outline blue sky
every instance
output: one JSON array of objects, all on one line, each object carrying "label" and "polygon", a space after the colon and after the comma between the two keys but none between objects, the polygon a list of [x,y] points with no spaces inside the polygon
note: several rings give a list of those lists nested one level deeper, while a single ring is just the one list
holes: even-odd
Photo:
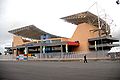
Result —
[{"label": "blue sky", "polygon": [[[62,17],[86,11],[89,9],[90,12],[92,12],[97,15],[97,12],[96,5],[92,6],[95,2],[97,2],[98,6],[98,10],[101,17],[105,12],[108,16],[108,22],[114,21],[109,25],[111,25],[111,29],[112,35],[118,38],[120,38],[119,34],[120,28],[119,29],[120,21],[120,14],[119,9],[120,11],[120,5],[118,5],[116,4],[116,0],[78,0],[0,0],[0,50],[3,52],[4,47],[7,46],[11,46],[12,38],[12,34],[8,33],[9,30],[17,28],[22,27],[33,24],[34,25],[39,28],[47,32],[57,35],[67,37],[71,37],[73,33],[76,28],[76,25],[71,24],[64,21],[60,19]],[[90,8],[91,5],[92,7]]]}]

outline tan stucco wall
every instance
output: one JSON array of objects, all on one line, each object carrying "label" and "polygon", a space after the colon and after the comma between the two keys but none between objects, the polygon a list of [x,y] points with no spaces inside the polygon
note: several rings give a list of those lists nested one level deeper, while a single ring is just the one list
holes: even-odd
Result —
[{"label": "tan stucco wall", "polygon": [[94,32],[94,33],[89,30],[92,30],[98,28],[96,27],[86,23],[81,23],[83,24],[79,24],[76,29],[73,35],[70,39],[70,40],[75,41],[79,41],[80,42],[80,46],[74,49],[74,51],[89,51],[88,45],[89,46],[88,40],[89,38],[93,38],[98,37],[98,32]]},{"label": "tan stucco wall", "polygon": [[22,41],[22,37],[18,36],[13,36],[13,47],[17,47],[16,46],[24,44],[23,39]]}]

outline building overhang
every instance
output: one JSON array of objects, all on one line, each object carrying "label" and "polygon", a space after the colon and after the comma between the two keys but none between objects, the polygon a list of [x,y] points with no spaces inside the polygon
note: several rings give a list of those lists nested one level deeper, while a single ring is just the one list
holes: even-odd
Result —
[{"label": "building overhang", "polygon": [[96,41],[105,40],[114,42],[118,42],[120,41],[116,38],[108,36],[103,36],[105,37],[100,37],[92,38],[88,39],[89,42]]},{"label": "building overhang", "polygon": [[14,47],[5,47],[5,49],[9,50],[9,49],[13,50],[17,48]]},{"label": "building overhang", "polygon": [[75,46],[79,46],[81,44],[77,42],[68,41],[64,41],[64,42],[51,43],[30,43],[17,46],[15,47],[18,48],[23,48],[28,47],[32,47],[45,46],[58,46],[62,45]]},{"label": "building overhang", "polygon": [[97,50],[108,49],[109,50],[113,47],[115,47],[120,46],[119,44],[115,44],[112,42],[119,42],[119,40],[113,37],[107,36],[102,37],[92,38],[88,39],[89,45],[89,49],[99,49]]},{"label": "building overhang", "polygon": [[77,46],[81,45],[77,42],[70,42],[70,41],[66,43],[67,45],[72,46]]},{"label": "building overhang", "polygon": [[8,31],[8,32],[18,36],[21,36],[27,38],[40,40],[40,36],[46,34],[50,35],[52,39],[53,38],[60,38],[60,36],[57,36],[46,32],[40,29],[33,25],[28,25],[30,26],[27,26],[20,28]]},{"label": "building overhang", "polygon": [[[105,31],[104,32],[103,34],[106,34],[106,29],[107,31],[107,33],[110,34],[110,28],[108,24],[106,22],[106,21],[99,17],[99,23],[98,20],[98,16],[88,11],[84,12],[83,12],[72,15],[60,18],[61,19],[63,19],[67,22],[77,25],[84,23],[87,23],[91,25],[95,26],[99,28],[99,26],[102,26],[101,30]],[[107,26],[107,29],[106,27]]]},{"label": "building overhang", "polygon": [[102,47],[111,47],[109,48],[120,46],[119,44],[102,44],[98,45],[94,46],[96,45],[89,45],[89,48]]}]

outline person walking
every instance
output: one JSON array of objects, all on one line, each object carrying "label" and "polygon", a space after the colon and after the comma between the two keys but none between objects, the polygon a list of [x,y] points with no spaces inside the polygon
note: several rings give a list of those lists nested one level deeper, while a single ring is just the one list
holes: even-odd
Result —
[{"label": "person walking", "polygon": [[88,63],[87,60],[86,55],[84,55],[84,63]]}]

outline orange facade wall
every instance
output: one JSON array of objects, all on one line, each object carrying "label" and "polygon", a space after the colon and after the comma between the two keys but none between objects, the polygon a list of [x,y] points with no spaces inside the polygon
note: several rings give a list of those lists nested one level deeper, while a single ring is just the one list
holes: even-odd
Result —
[{"label": "orange facade wall", "polygon": [[89,38],[93,38],[98,37],[98,32],[93,32],[89,31],[92,30],[98,28],[94,26],[86,23],[81,23],[83,24],[79,24],[76,29],[73,35],[70,39],[70,40],[75,41],[79,41],[80,45],[80,46],[74,49],[74,51],[89,51],[88,45],[89,46],[88,40]]},{"label": "orange facade wall", "polygon": [[22,37],[18,36],[13,36],[13,47],[17,47],[16,46],[24,44],[23,39],[22,41]]},{"label": "orange facade wall", "polygon": [[31,41],[24,39],[20,36],[13,36],[13,40],[12,45],[14,47],[28,43],[35,42],[37,42],[37,40],[35,41]]}]

